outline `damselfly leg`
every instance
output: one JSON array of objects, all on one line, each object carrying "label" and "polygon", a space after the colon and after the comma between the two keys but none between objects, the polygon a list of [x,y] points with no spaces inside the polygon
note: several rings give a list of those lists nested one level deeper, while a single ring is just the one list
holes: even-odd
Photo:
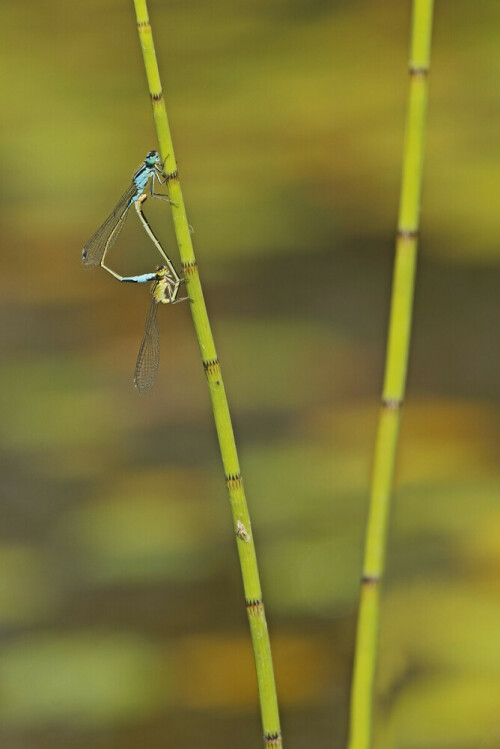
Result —
[{"label": "damselfly leg", "polygon": [[143,193],[135,203],[135,207],[139,218],[146,232],[156,247],[158,251],[163,258],[173,283],[172,282],[171,290],[172,296],[169,302],[182,301],[188,298],[184,297],[181,299],[176,299],[179,287],[185,280],[181,279],[177,273],[170,259],[163,249],[161,244],[152,230],[149,223],[144,214],[143,209],[143,205],[148,197]]},{"label": "damselfly leg", "polygon": [[[163,303],[175,303],[189,299],[185,297],[178,298],[179,286],[184,283],[184,279],[180,278],[174,266],[152,229],[147,219],[144,214],[142,207],[148,197],[143,193],[135,203],[135,207],[139,218],[145,230],[163,259],[164,265],[158,267],[155,273],[144,274],[135,276],[123,277],[104,263],[105,255],[100,265],[118,280],[124,282],[144,283],[155,279],[162,283],[163,290],[161,297],[157,300]],[[164,269],[160,278],[158,271]]]}]

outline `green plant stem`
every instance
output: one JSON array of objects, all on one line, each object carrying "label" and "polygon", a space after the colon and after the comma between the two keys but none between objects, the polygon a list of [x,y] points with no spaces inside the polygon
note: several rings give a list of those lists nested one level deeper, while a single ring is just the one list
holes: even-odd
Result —
[{"label": "green plant stem", "polygon": [[374,682],[376,669],[379,622],[380,586],[384,571],[389,511],[402,405],[404,399],[411,328],[421,197],[428,82],[433,11],[433,0],[414,0],[413,5],[409,98],[407,114],[401,191],[388,339],[382,400],[375,451],[360,597],[351,700],[349,749],[367,749],[371,746],[372,736]]},{"label": "green plant stem", "polygon": [[261,591],[255,547],[226,394],[204,299],[187,219],[162,89],[147,7],[146,0],[134,0],[139,35],[153,109],[161,157],[166,160],[164,169],[168,179],[168,187],[175,232],[186,283],[194,325],[206,374],[229,496],[242,575],[244,591],[256,668],[265,746],[274,749],[281,749],[282,741],[270,643]]}]

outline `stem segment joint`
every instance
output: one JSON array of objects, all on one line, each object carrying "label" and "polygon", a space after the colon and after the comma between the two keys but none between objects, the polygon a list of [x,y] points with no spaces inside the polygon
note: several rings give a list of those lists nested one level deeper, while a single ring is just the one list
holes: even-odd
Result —
[{"label": "stem segment joint", "polygon": [[178,181],[179,177],[179,173],[177,168],[174,171],[165,175],[166,181],[167,183],[176,180]]},{"label": "stem segment joint", "polygon": [[380,581],[380,576],[378,575],[363,575],[361,581],[362,585],[377,585]]},{"label": "stem segment joint", "polygon": [[263,602],[262,598],[257,600],[247,600],[246,599],[245,604],[250,613],[251,610],[257,611],[263,608]]},{"label": "stem segment joint", "polygon": [[189,261],[182,264],[183,273],[185,278],[191,278],[198,272],[197,263],[194,261]]},{"label": "stem segment joint", "polygon": [[243,483],[241,473],[238,473],[233,475],[226,475],[225,479],[227,487],[230,491],[234,491],[242,487]]},{"label": "stem segment joint", "polygon": [[410,65],[409,70],[410,76],[415,77],[426,77],[429,73],[429,67],[413,66]]},{"label": "stem segment joint", "polygon": [[382,408],[392,411],[396,411],[402,408],[403,401],[399,399],[382,399]]},{"label": "stem segment joint", "polygon": [[281,743],[282,737],[280,732],[272,734],[264,735],[264,741],[266,749],[278,749],[278,747],[281,747]]},{"label": "stem segment joint", "polygon": [[397,237],[403,239],[417,239],[419,236],[419,229],[406,229],[402,228],[397,230]]}]

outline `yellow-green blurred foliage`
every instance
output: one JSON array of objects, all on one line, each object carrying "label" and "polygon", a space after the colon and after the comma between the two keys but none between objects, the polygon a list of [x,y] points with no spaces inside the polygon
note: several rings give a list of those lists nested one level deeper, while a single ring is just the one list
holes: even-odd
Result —
[{"label": "yellow-green blurred foliage", "polygon": [[[121,286],[103,272],[85,273],[80,262],[81,247],[107,215],[155,139],[131,0],[21,0],[1,7],[2,180],[0,423],[0,744],[7,749],[256,747],[261,743],[253,667],[231,521],[204,379],[187,305],[161,309],[162,357],[158,381],[148,399],[138,398],[131,381],[148,302],[146,287]],[[344,746],[362,546],[384,353],[406,99],[410,0],[297,0],[172,3],[150,0],[150,11],[189,218],[232,409],[260,560],[288,749]],[[415,326],[383,600],[376,736],[378,749],[491,749],[500,746],[499,548],[500,532],[498,445],[500,244],[498,239],[500,6],[496,0],[438,0],[436,9]],[[151,271],[159,259],[132,215],[109,258],[124,273]],[[149,199],[145,211],[177,263],[168,210]]]}]

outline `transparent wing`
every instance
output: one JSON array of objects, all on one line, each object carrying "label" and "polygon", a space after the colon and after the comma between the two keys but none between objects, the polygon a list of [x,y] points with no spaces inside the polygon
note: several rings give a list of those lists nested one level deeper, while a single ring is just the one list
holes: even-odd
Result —
[{"label": "transparent wing", "polygon": [[140,395],[144,395],[149,391],[153,384],[159,366],[160,350],[160,336],[157,315],[158,302],[153,298],[151,302],[146,321],[144,336],[142,340],[138,356],[135,370],[134,381],[135,386]]},{"label": "transparent wing", "polygon": [[137,191],[136,185],[132,182],[130,186],[120,199],[113,211],[91,238],[84,248],[82,254],[82,261],[84,265],[91,268],[100,265],[105,254],[115,242],[124,224],[127,215],[128,209]]}]

